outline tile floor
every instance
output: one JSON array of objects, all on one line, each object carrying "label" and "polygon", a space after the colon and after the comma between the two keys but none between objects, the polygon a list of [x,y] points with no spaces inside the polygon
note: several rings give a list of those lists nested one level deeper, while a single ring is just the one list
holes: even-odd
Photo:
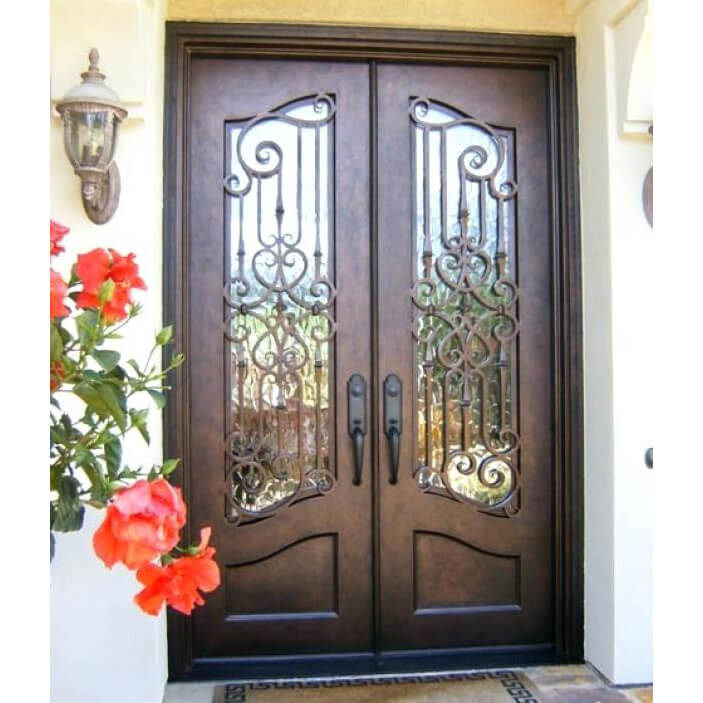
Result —
[{"label": "tile floor", "polygon": [[544,703],[653,703],[652,687],[637,687],[617,688],[610,686],[606,680],[588,665],[571,665],[569,666],[555,666],[533,667],[524,670],[525,674],[534,684],[540,698]]},{"label": "tile floor", "polygon": [[[653,703],[652,686],[638,687],[616,688],[610,686],[600,675],[587,665],[531,667],[522,670],[533,683],[542,703]],[[164,703],[211,703],[214,689],[214,683],[200,682],[167,684]]]}]

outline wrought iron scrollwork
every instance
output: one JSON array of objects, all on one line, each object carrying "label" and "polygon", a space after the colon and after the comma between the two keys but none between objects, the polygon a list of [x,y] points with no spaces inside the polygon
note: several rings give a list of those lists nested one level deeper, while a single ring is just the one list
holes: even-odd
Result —
[{"label": "wrought iron scrollwork", "polygon": [[226,460],[226,515],[234,523],[263,518],[306,497],[327,493],[335,486],[335,478],[329,468],[329,411],[330,347],[336,331],[334,308],[336,292],[330,267],[333,154],[333,124],[336,108],[333,95],[321,94],[299,98],[280,107],[242,120],[226,121],[226,162],[223,183],[228,214],[230,275],[224,289],[224,336],[230,351],[231,420],[225,440]]},{"label": "wrought iron scrollwork", "polygon": [[409,110],[414,177],[413,222],[417,276],[411,294],[416,313],[413,330],[417,350],[418,460],[415,476],[421,489],[479,507],[482,511],[507,517],[518,513],[520,505],[520,477],[516,461],[520,442],[517,428],[515,344],[519,329],[517,314],[518,287],[515,280],[514,204],[517,191],[507,147],[513,143],[511,131],[491,126],[456,109],[424,97],[411,98]]}]

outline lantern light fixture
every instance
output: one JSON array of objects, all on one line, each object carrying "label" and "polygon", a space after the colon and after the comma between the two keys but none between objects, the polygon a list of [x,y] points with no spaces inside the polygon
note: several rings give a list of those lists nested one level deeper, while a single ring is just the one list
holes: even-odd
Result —
[{"label": "lantern light fixture", "polygon": [[69,90],[61,101],[55,106],[62,119],[65,151],[76,173],[81,179],[83,206],[90,220],[97,224],[103,224],[110,220],[118,205],[121,185],[119,171],[114,159],[120,122],[129,114],[121,107],[119,97],[104,81],[105,75],[98,68],[99,54],[94,47],[89,54],[89,70],[81,74],[82,82]]}]

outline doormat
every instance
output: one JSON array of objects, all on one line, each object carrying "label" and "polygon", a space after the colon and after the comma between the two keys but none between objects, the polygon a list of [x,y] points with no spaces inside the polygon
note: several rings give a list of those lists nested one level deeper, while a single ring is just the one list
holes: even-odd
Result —
[{"label": "doormat", "polygon": [[212,703],[467,703],[541,703],[535,694],[532,682],[519,672],[507,670],[502,671],[375,678],[341,678],[326,680],[265,682],[246,684],[229,684],[216,686]]}]

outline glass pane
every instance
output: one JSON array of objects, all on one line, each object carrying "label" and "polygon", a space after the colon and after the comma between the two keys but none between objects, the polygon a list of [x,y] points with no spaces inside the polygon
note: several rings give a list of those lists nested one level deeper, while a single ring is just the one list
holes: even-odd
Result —
[{"label": "glass pane", "polygon": [[94,112],[67,110],[66,117],[70,126],[70,150],[76,160],[83,166],[95,167],[111,160],[111,154],[109,160],[103,157],[103,152],[105,148],[106,135],[111,119],[111,113],[106,111]]},{"label": "glass pane", "polygon": [[330,469],[330,398],[332,343],[336,327],[332,310],[336,294],[331,271],[333,142],[334,97],[317,94],[252,118],[227,123],[227,168],[224,181],[226,193],[230,279],[225,291],[227,317],[225,333],[230,352],[231,423],[228,434],[227,512],[230,520],[253,519],[300,498],[330,491],[335,481]]},{"label": "glass pane", "polygon": [[504,508],[507,515],[517,511],[518,474],[515,459],[519,443],[515,395],[516,364],[515,343],[518,330],[515,232],[514,131],[493,127],[445,105],[421,98],[411,100],[410,121],[414,177],[413,216],[416,280],[412,293],[415,310],[417,421],[417,483],[424,490],[488,508]]}]

